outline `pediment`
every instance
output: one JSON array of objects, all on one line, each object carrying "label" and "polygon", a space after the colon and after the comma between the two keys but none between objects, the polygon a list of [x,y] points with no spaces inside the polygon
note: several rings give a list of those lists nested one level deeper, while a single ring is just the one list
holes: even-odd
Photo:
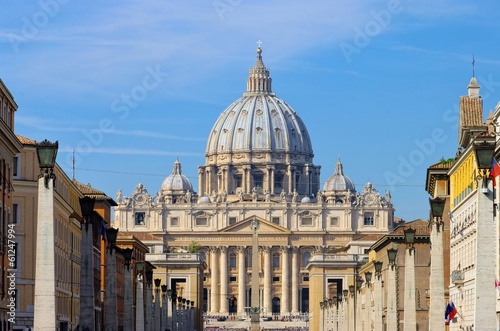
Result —
[{"label": "pediment", "polygon": [[252,216],[242,221],[224,228],[219,231],[225,233],[253,234],[253,223],[254,219],[258,221],[258,225],[257,234],[274,234],[278,233],[285,234],[290,234],[291,232],[290,230],[268,221],[261,218]]}]

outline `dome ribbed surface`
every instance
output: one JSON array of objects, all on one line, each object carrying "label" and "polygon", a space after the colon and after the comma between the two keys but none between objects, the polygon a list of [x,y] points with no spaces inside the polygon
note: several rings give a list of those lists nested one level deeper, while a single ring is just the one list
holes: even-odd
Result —
[{"label": "dome ribbed surface", "polygon": [[190,181],[186,176],[182,175],[180,162],[177,160],[174,162],[172,174],[166,177],[161,186],[161,191],[181,191],[185,192],[189,191],[193,192],[193,187]]},{"label": "dome ribbed surface", "polygon": [[313,150],[309,135],[305,125],[297,113],[285,102],[275,96],[271,89],[271,80],[268,69],[264,65],[259,52],[255,66],[250,70],[250,74],[247,80],[247,90],[242,97],[234,102],[222,112],[215,124],[208,139],[206,151],[206,156],[239,152],[260,151],[266,151],[281,152],[313,156]]},{"label": "dome ribbed surface", "polygon": [[353,192],[355,191],[355,186],[351,179],[345,175],[344,176],[343,169],[343,165],[339,159],[336,164],[334,173],[325,183],[324,187],[324,191],[344,191],[349,190]]}]

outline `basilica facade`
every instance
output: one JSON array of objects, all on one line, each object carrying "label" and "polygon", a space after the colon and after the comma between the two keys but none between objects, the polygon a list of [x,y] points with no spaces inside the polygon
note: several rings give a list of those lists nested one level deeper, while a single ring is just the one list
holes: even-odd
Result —
[{"label": "basilica facade", "polygon": [[[394,227],[394,210],[389,192],[380,193],[370,182],[357,191],[353,182],[345,173],[340,159],[333,167],[333,172],[325,182],[321,184],[320,173],[321,167],[313,162],[313,147],[305,124],[294,109],[273,93],[269,70],[263,63],[262,50],[259,46],[255,64],[250,70],[245,94],[222,112],[209,133],[205,155],[205,164],[198,167],[198,185],[196,190],[190,180],[182,174],[181,162],[175,160],[171,174],[166,177],[158,191],[152,194],[140,183],[127,197],[118,192],[113,226],[142,240],[150,248],[151,263],[155,263],[161,255],[194,251],[199,252],[206,265],[202,277],[201,301],[196,305],[211,315],[244,314],[251,303],[251,279],[255,276],[259,277],[259,304],[264,315],[278,314],[286,316],[309,311],[313,293],[309,290],[314,280],[322,292],[333,291],[339,295],[354,282],[357,266],[371,245]],[[311,279],[310,264],[320,265],[327,260],[328,268],[321,281]],[[257,223],[259,266],[252,269],[252,239]],[[170,288],[169,274],[166,270],[163,277]],[[183,273],[175,275],[177,283]]]}]

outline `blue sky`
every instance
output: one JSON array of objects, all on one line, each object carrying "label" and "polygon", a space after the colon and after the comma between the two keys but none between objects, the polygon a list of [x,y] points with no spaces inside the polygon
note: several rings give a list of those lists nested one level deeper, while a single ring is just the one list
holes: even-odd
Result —
[{"label": "blue sky", "polygon": [[126,197],[140,181],[153,196],[158,191],[164,178],[171,173],[173,163],[178,156],[184,173],[197,188],[197,166],[203,165],[207,137],[219,114],[245,91],[248,72],[255,62],[257,41],[262,40],[264,64],[271,70],[274,92],[296,110],[307,126],[315,152],[314,163],[322,166],[322,184],[333,172],[336,159],[341,158],[345,173],[355,182],[358,192],[369,181],[382,193],[390,189],[397,216],[409,221],[428,216],[428,195],[425,191],[426,168],[442,159],[453,157],[457,149],[458,96],[467,94],[467,86],[472,75],[472,56],[475,55],[475,74],[481,86],[485,115],[500,101],[500,62],[498,13],[500,5],[497,1],[340,1],[322,0],[311,2],[290,0],[264,1],[232,0],[178,1],[117,1],[95,5],[73,0],[10,1],[0,13],[0,77],[8,87],[19,106],[16,116],[15,133],[37,140],[59,140],[58,164],[72,177],[72,154],[75,149],[75,178],[113,196],[121,188]]}]

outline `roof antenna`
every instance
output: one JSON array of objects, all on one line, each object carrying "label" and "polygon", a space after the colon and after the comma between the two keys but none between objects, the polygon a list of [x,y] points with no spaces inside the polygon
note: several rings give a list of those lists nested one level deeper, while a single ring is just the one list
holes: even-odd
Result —
[{"label": "roof antenna", "polygon": [[472,68],[472,77],[475,77],[475,72],[474,68],[475,64],[475,58],[473,53]]},{"label": "roof antenna", "polygon": [[75,180],[75,151],[73,148],[72,163],[72,176],[73,178],[71,179]]}]

